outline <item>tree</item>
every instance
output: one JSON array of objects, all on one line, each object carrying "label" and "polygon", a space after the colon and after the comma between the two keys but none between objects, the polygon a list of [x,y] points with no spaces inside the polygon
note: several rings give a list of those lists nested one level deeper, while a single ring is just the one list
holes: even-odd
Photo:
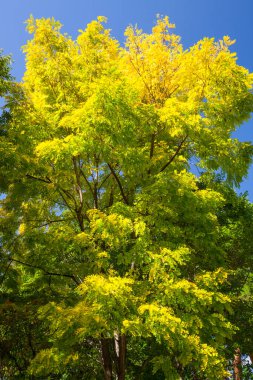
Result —
[{"label": "tree", "polygon": [[[251,252],[253,248],[251,236],[252,232],[253,211],[252,206],[245,197],[237,197],[232,191],[227,189],[227,197],[228,201],[220,215],[220,221],[223,225],[222,244],[227,252],[226,263],[229,269],[233,271],[233,278],[230,291],[234,312],[232,319],[234,325],[239,327],[233,339],[234,341],[231,349],[235,349],[234,364],[241,364],[235,369],[238,374],[237,378],[241,379],[240,375],[243,369],[241,365],[242,361],[241,353],[252,358],[252,347],[253,337],[252,332],[253,322],[252,317],[253,313],[252,284],[252,277],[253,265]],[[243,379],[252,378],[252,366],[250,371],[248,366],[244,370],[251,373],[251,377],[246,377],[247,373],[244,374]]]},{"label": "tree", "polygon": [[11,60],[9,56],[5,56],[3,55],[1,49],[0,51],[0,95],[1,97],[5,95],[8,91],[10,86],[11,77],[10,72],[10,62]]},{"label": "tree", "polygon": [[166,17],[158,20],[150,35],[130,26],[126,31],[126,43],[123,49],[103,25],[104,17],[97,17],[74,41],[60,30],[61,24],[52,19],[28,20],[27,30],[34,35],[24,48],[26,55],[26,71],[22,83],[16,85],[12,96],[8,99],[11,116],[0,144],[1,154],[2,190],[6,195],[1,207],[3,282],[3,294],[14,294],[25,304],[37,300],[37,320],[44,335],[42,343],[32,334],[36,349],[26,373],[38,378],[59,378],[130,379],[167,378],[223,379],[226,374],[226,341],[233,335],[234,327],[229,320],[231,300],[227,290],[229,274],[225,261],[227,253],[220,245],[223,227],[217,215],[226,201],[222,192],[209,186],[202,187],[200,181],[190,170],[193,160],[208,174],[221,171],[228,185],[238,184],[245,175],[252,156],[252,146],[231,137],[231,133],[244,121],[248,119],[253,108],[252,75],[244,68],[236,64],[236,55],[228,50],[233,41],[226,37],[219,42],[206,38],[184,52],[178,37],[169,31],[173,26]]}]

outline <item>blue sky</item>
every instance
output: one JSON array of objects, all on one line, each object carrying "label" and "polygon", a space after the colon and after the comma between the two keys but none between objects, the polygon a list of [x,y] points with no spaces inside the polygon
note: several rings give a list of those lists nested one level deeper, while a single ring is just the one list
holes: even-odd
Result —
[{"label": "blue sky", "polygon": [[[24,57],[21,51],[21,46],[25,44],[30,35],[26,34],[24,21],[32,14],[35,18],[46,17],[53,17],[58,20],[64,25],[63,30],[75,38],[79,29],[84,29],[87,23],[99,15],[108,16],[108,25],[112,30],[112,34],[123,44],[124,38],[124,30],[130,24],[138,24],[145,32],[150,32],[155,22],[157,14],[168,15],[171,21],[176,24],[176,33],[181,35],[183,44],[186,49],[203,37],[214,37],[218,39],[224,35],[228,35],[237,41],[233,48],[238,53],[238,63],[246,67],[253,73],[253,24],[252,20],[253,10],[253,0],[130,0],[10,0],[1,2],[0,15],[0,46],[6,54],[12,54],[13,60],[13,75],[20,81],[24,71]],[[236,134],[239,139],[245,141],[253,140],[253,119],[243,125]],[[240,192],[248,191],[250,200],[253,201],[253,167],[251,167],[248,178],[243,183]]]}]

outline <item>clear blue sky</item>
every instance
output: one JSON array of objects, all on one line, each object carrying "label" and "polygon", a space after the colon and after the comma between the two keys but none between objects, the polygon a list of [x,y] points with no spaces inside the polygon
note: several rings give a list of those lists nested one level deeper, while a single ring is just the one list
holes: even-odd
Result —
[{"label": "clear blue sky", "polygon": [[[138,24],[144,31],[149,32],[156,21],[156,14],[169,15],[171,22],[176,23],[176,33],[182,36],[182,41],[185,49],[205,36],[219,39],[225,34],[238,41],[234,48],[238,55],[238,63],[246,67],[253,73],[253,24],[252,20],[253,10],[253,0],[118,0],[6,0],[1,2],[0,13],[0,48],[3,48],[5,54],[11,53],[14,61],[13,68],[13,75],[20,81],[24,71],[24,57],[20,49],[29,37],[25,30],[24,22],[32,13],[35,18],[46,17],[53,17],[61,21],[64,26],[63,30],[75,38],[79,29],[84,29],[87,23],[99,15],[108,16],[108,26],[112,29],[112,34],[123,44],[124,38],[124,30],[130,24]],[[242,141],[253,141],[253,119],[240,128],[236,135]],[[248,178],[243,182],[240,192],[248,191],[250,200],[253,201],[253,167],[251,167]]]}]

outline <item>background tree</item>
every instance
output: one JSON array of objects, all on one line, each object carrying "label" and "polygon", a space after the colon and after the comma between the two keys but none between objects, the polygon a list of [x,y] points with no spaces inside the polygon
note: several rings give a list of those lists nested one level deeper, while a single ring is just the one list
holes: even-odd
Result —
[{"label": "background tree", "polygon": [[[253,210],[252,205],[245,197],[237,197],[231,190],[227,189],[227,201],[220,215],[220,220],[223,225],[222,244],[227,253],[226,262],[228,266],[233,272],[230,291],[233,304],[234,312],[232,318],[234,325],[240,327],[236,332],[231,349],[235,349],[239,361],[243,362],[243,358],[241,354],[246,355],[252,359],[252,347],[253,337],[252,333],[253,322],[252,317],[253,313],[252,292],[252,272],[253,268],[252,253],[253,246],[251,237],[252,233]],[[247,379],[252,377],[252,367],[247,366],[247,372],[250,374],[245,373],[243,378]],[[238,367],[239,374],[243,371]]]},{"label": "background tree", "polygon": [[[25,304],[36,300],[36,320],[43,332],[43,342],[34,334],[33,341],[36,347],[25,376],[63,378],[125,379],[148,378],[180,378],[223,379],[226,374],[226,343],[235,330],[229,318],[232,300],[227,290],[230,268],[226,263],[228,253],[220,244],[225,229],[218,216],[226,200],[224,194],[211,186],[200,187],[198,178],[190,171],[193,159],[207,174],[220,170],[229,185],[238,184],[246,173],[252,154],[252,146],[231,137],[231,133],[249,116],[253,106],[252,93],[252,75],[244,68],[236,65],[236,55],[228,50],[233,42],[227,37],[218,42],[205,38],[187,51],[183,50],[179,37],[169,32],[172,27],[167,17],[158,20],[150,36],[133,27],[127,28],[125,48],[121,48],[118,43],[103,26],[104,18],[91,22],[75,41],[60,32],[60,24],[52,19],[28,20],[27,27],[33,37],[24,48],[26,55],[26,70],[22,84],[16,85],[8,104],[12,114],[1,140],[2,189],[6,194],[1,207],[2,255],[5,268],[2,288],[4,293],[12,291]],[[18,365],[15,373],[10,376],[20,376]]]}]

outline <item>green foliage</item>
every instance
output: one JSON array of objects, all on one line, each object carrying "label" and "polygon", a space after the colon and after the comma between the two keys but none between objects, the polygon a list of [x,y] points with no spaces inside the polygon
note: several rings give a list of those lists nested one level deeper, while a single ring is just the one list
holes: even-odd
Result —
[{"label": "green foliage", "polygon": [[[11,116],[2,122],[0,136],[1,190],[6,196],[1,201],[1,272],[3,301],[12,296],[14,309],[18,308],[17,303],[28,306],[15,320],[4,319],[2,326],[3,341],[14,339],[19,323],[36,323],[36,331],[22,335],[21,346],[7,346],[7,359],[3,359],[4,377],[24,376],[34,378],[74,379],[89,378],[164,379],[197,378],[215,380],[226,377],[228,347],[241,322],[238,313],[240,301],[245,305],[249,316],[251,308],[251,282],[240,269],[252,271],[252,260],[247,256],[251,227],[247,218],[252,218],[252,206],[243,198],[236,196],[230,186],[238,184],[246,174],[252,155],[252,144],[232,139],[232,133],[253,111],[252,76],[246,69],[236,64],[236,56],[228,50],[232,43],[227,36],[218,42],[205,38],[187,51],[183,50],[179,37],[171,33],[168,17],[159,20],[150,35],[131,27],[127,28],[125,48],[121,47],[104,26],[105,19],[101,17],[91,22],[75,41],[60,31],[61,25],[53,19],[31,19],[27,23],[27,29],[33,36],[23,49],[26,55],[26,70],[23,82],[13,86],[6,100]],[[199,179],[189,170],[193,158],[205,172]],[[20,360],[20,353],[29,334],[30,347],[37,347]],[[224,174],[221,182],[214,177],[217,170]],[[235,343],[243,345],[237,333]],[[8,79],[7,71],[2,70],[4,80]],[[245,341],[245,354],[251,344]],[[8,324],[15,330],[11,335]],[[248,327],[253,322],[247,317]],[[41,330],[44,337],[37,338]]]}]

